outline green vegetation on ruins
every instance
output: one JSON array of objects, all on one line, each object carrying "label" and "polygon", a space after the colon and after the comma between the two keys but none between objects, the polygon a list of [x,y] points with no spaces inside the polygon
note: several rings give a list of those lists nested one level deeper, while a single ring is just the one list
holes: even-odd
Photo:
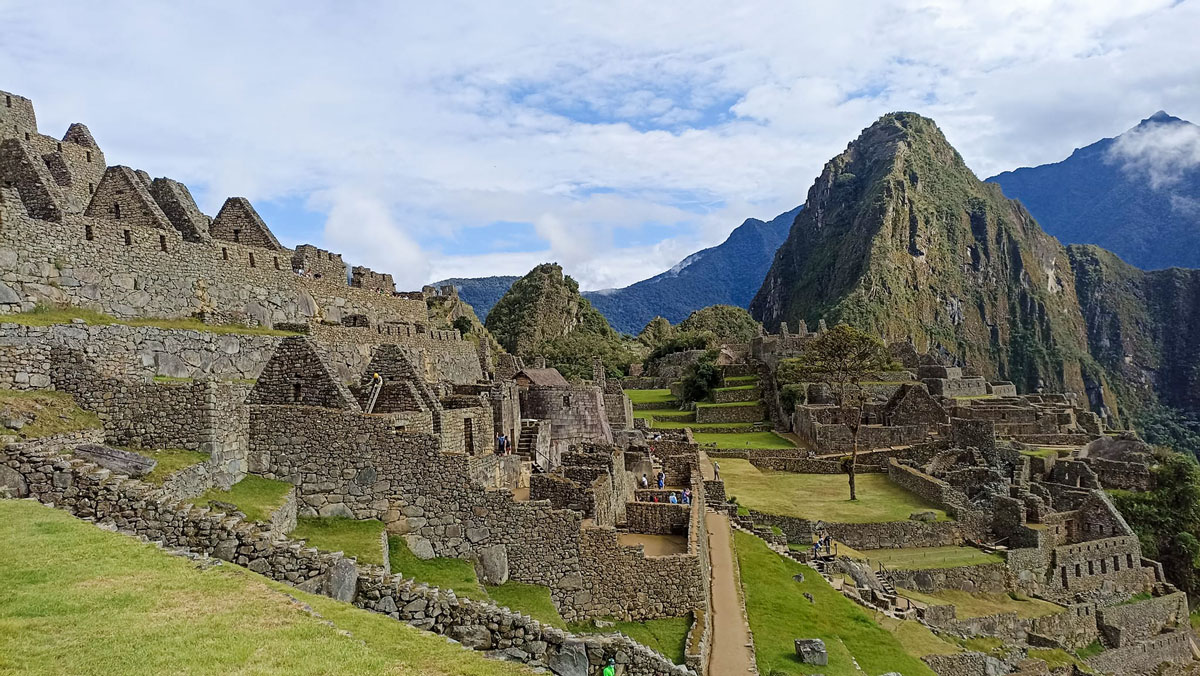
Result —
[{"label": "green vegetation on ruins", "polygon": [[948,520],[946,513],[893,483],[883,474],[862,474],[858,478],[863,493],[857,501],[847,500],[844,484],[838,475],[802,474],[783,472],[762,471],[745,460],[733,458],[718,459],[728,495],[737,497],[740,505],[764,513],[843,523],[869,523],[908,520],[909,515],[918,511],[933,511],[939,520]]},{"label": "green vegetation on ruins", "polygon": [[1057,614],[1064,611],[1063,607],[1047,601],[1022,596],[1014,593],[1006,594],[977,592],[973,593],[957,590],[944,590],[926,593],[903,589],[898,589],[899,594],[914,601],[930,605],[954,605],[956,609],[956,616],[961,619],[980,617],[1002,613],[1016,613],[1019,617],[1029,619]]},{"label": "green vegetation on ruins", "polygon": [[212,503],[219,502],[232,504],[251,521],[267,521],[273,512],[284,504],[292,487],[291,483],[263,478],[255,475],[247,475],[228,490],[212,488],[193,501],[197,506],[209,506],[219,511],[221,510]]},{"label": "green vegetation on ruins", "polygon": [[676,403],[675,398],[668,389],[656,389],[652,390],[624,390],[633,404],[646,403]]},{"label": "green vegetation on ruins", "polygon": [[23,439],[34,439],[92,429],[102,429],[102,423],[95,414],[81,409],[68,393],[46,390],[26,391],[6,390],[0,389],[0,429],[0,435],[14,435]]},{"label": "green vegetation on ruins", "polygon": [[871,550],[860,556],[870,561],[873,568],[882,563],[886,568],[902,570],[912,570],[933,569],[1003,563],[1004,559],[998,555],[986,552],[973,547],[961,546],[945,546],[941,547],[885,549]]},{"label": "green vegetation on ruins", "polygon": [[343,517],[320,517],[298,516],[296,528],[288,535],[293,539],[306,540],[309,546],[332,552],[341,551],[347,556],[355,558],[361,563],[376,565],[383,565],[383,544],[382,535],[385,525],[379,520],[359,520]]},{"label": "green vegetation on ruins", "polygon": [[161,485],[170,476],[183,469],[208,461],[209,455],[201,452],[184,449],[152,449],[128,448],[128,450],[149,458],[154,459],[157,463],[154,469],[143,477],[142,480],[152,484]]},{"label": "green vegetation on ruins", "polygon": [[[693,432],[693,437],[696,442],[703,445],[716,444],[717,449],[794,449],[795,445],[790,441],[771,431],[736,433],[707,433],[701,432]],[[713,424],[722,427],[736,427],[736,424]],[[722,476],[725,477],[724,466],[722,463]],[[704,429],[701,424],[697,429]]]},{"label": "green vegetation on ruins", "polygon": [[238,324],[207,324],[196,318],[119,318],[96,311],[74,306],[55,306],[39,305],[29,312],[9,314],[3,316],[3,322],[11,322],[28,326],[47,326],[61,324],[71,324],[75,319],[91,325],[112,325],[143,326],[167,329],[192,330],[220,334],[230,334],[286,336],[299,334],[263,327],[251,327]]},{"label": "green vegetation on ruins", "polygon": [[746,309],[730,305],[713,305],[693,312],[676,327],[677,331],[685,333],[709,332],[721,343],[748,343],[761,333],[762,325],[752,317]]},{"label": "green vegetation on ruins", "polygon": [[495,661],[385,616],[271,581],[232,564],[201,569],[185,558],[172,556],[149,544],[84,523],[65,513],[28,501],[0,500],[0,587],[6,591],[0,598],[0,672],[47,676],[68,673],[117,673],[135,676],[166,674],[254,673],[269,676],[341,673],[428,676],[514,676],[533,673],[520,665]]},{"label": "green vegetation on ruins", "polygon": [[486,593],[496,604],[529,616],[544,624],[563,629],[568,628],[553,603],[549,587],[541,585],[523,583],[510,580],[502,585],[485,585]]},{"label": "green vegetation on ruins", "polygon": [[[928,637],[910,649],[898,639],[898,634],[882,627],[872,619],[872,615],[836,591],[815,570],[774,553],[758,537],[735,530],[734,539],[750,627],[754,638],[755,656],[759,673],[804,674],[820,673],[829,676],[856,676],[862,673],[855,664],[868,673],[900,672],[908,676],[932,676],[933,672],[914,653],[931,654]],[[827,666],[804,665],[796,658],[793,641],[798,637],[823,639],[830,659]],[[792,577],[797,574],[803,574],[803,582],[795,582]],[[814,598],[811,603],[805,596],[806,592]]]},{"label": "green vegetation on ruins", "polygon": [[451,589],[460,597],[481,600],[487,599],[487,594],[478,580],[472,563],[465,560],[442,557],[424,560],[416,557],[401,536],[388,535],[389,559],[392,572],[442,589]]}]

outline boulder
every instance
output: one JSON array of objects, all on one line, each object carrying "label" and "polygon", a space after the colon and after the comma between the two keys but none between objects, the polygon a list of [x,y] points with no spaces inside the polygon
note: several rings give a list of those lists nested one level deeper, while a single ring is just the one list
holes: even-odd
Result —
[{"label": "boulder", "polygon": [[461,643],[464,647],[476,650],[489,650],[493,648],[492,634],[487,627],[480,625],[458,625],[450,628],[448,633],[451,638]]},{"label": "boulder", "polygon": [[507,554],[507,549],[505,545],[493,545],[493,546],[477,548],[472,557],[477,576],[481,582],[496,585],[504,584],[509,578],[509,570]]},{"label": "boulder", "polygon": [[584,643],[577,640],[571,640],[563,643],[559,652],[549,657],[545,662],[551,671],[558,676],[589,676],[589,661]]},{"label": "boulder", "polygon": [[318,513],[320,517],[334,517],[355,518],[354,513],[343,503],[331,503],[319,508]]},{"label": "boulder", "polygon": [[404,536],[406,542],[409,548],[418,559],[426,560],[435,558],[435,552],[431,542],[425,538],[411,533]]},{"label": "boulder", "polygon": [[935,522],[937,520],[937,516],[935,512],[929,510],[920,511],[911,513],[909,517],[910,520],[929,523]]},{"label": "boulder", "polygon": [[27,483],[22,475],[16,471],[4,465],[0,465],[0,492],[6,490],[12,497],[23,498],[28,496],[28,488]]},{"label": "boulder", "polygon": [[331,567],[327,574],[325,589],[326,595],[343,602],[352,602],[356,594],[358,575],[358,568],[351,559],[341,559]]},{"label": "boulder", "polygon": [[98,444],[84,444],[76,447],[73,452],[74,456],[94,463],[115,473],[127,475],[138,479],[150,472],[158,465],[156,460],[135,453]]},{"label": "boulder", "polygon": [[794,639],[794,645],[795,651],[801,662],[818,666],[824,666],[828,664],[828,654],[823,640],[819,639]]}]

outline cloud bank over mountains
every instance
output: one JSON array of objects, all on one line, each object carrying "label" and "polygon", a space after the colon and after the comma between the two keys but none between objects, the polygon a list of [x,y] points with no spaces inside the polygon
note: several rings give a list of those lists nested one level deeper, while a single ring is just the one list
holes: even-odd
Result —
[{"label": "cloud bank over mountains", "polygon": [[[256,1],[229,11],[175,4],[14,1],[0,4],[0,87],[34,98],[43,131],[59,135],[72,120],[88,123],[111,160],[186,181],[210,214],[230,195],[249,196],[286,243],[306,241],[342,250],[348,259],[392,272],[405,288],[443,277],[525,273],[537,262],[557,260],[588,289],[622,286],[665,270],[696,250],[718,243],[745,217],[769,218],[797,205],[824,162],[885,111],[908,109],[933,117],[979,175],[1062,159],[1074,148],[1121,130],[1157,109],[1200,120],[1200,40],[1200,3],[1163,0],[982,3],[952,0],[877,3],[863,0],[812,7],[782,3],[564,3],[304,4]],[[1159,184],[1196,163],[1196,139],[1149,136],[1121,150],[1121,160]],[[1173,149],[1164,165],[1140,161],[1165,144]]]}]

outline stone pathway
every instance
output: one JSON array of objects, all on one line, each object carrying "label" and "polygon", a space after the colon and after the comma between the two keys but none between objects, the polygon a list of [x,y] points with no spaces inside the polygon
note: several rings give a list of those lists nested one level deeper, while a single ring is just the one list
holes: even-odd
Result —
[{"label": "stone pathway", "polygon": [[711,562],[711,585],[713,632],[708,663],[708,673],[714,676],[732,676],[757,673],[751,648],[751,636],[740,598],[740,583],[735,565],[730,522],[726,515],[707,510],[706,516]]}]

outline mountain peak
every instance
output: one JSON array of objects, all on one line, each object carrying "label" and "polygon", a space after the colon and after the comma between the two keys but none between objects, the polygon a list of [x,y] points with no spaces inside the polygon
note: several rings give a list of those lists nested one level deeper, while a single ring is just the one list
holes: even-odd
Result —
[{"label": "mountain peak", "polygon": [[1179,123],[1186,122],[1180,118],[1173,116],[1162,110],[1158,110],[1148,118],[1144,119],[1139,123],[1139,127],[1150,124]]}]

